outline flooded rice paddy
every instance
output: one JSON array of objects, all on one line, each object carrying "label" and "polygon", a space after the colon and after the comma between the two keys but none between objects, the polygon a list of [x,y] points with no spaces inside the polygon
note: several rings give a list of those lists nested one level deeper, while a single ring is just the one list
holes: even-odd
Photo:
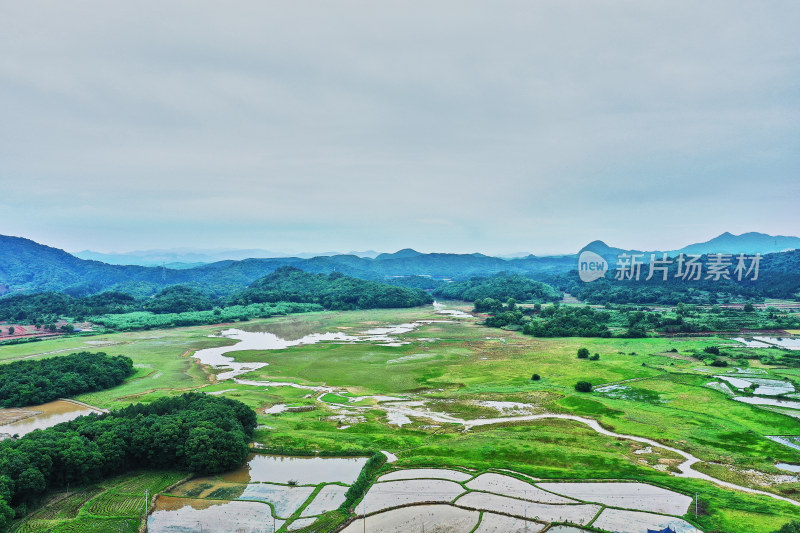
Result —
[{"label": "flooded rice paddy", "polygon": [[314,522],[316,516],[337,509],[344,501],[348,485],[355,481],[368,458],[310,457],[291,457],[253,454],[244,467],[222,475],[192,479],[172,489],[169,496],[159,496],[154,511],[148,519],[148,530],[155,533],[225,533],[232,531],[271,533],[299,513],[302,520],[297,526],[290,524],[294,530]]},{"label": "flooded rice paddy", "polygon": [[420,531],[446,533],[470,533],[478,522],[481,515],[477,512],[439,504],[441,505],[424,505],[397,509],[358,519],[350,523],[341,533],[361,533],[365,531],[387,533],[407,533]]},{"label": "flooded rice paddy", "polygon": [[646,533],[648,529],[662,530],[668,527],[677,533],[703,533],[683,519],[655,514],[617,509],[605,509],[592,524],[593,527],[621,533]]},{"label": "flooded rice paddy", "polygon": [[790,409],[800,409],[800,401],[783,400],[778,398],[765,398],[752,396],[754,397],[733,397],[734,400],[752,405],[779,407]]},{"label": "flooded rice paddy", "polygon": [[732,340],[739,342],[748,347],[759,348],[777,347],[792,350],[800,350],[800,338],[788,337],[777,337],[753,336],[747,338],[741,337],[733,338]]},{"label": "flooded rice paddy", "polygon": [[441,479],[459,482],[464,482],[471,479],[474,475],[458,471],[446,469],[420,468],[418,469],[408,469],[398,470],[384,475],[379,478],[379,481],[390,481],[414,479]]},{"label": "flooded rice paddy", "polygon": [[539,483],[540,487],[546,490],[571,497],[579,500],[596,502],[611,506],[674,515],[684,515],[693,501],[691,497],[658,487],[641,483],[614,482],[602,483]]},{"label": "flooded rice paddy", "polygon": [[[385,474],[369,490],[362,503],[355,509],[360,518],[349,525],[343,532],[361,531],[364,526],[370,531],[417,531],[413,528],[391,529],[399,524],[413,524],[421,531],[424,524],[425,531],[468,532],[477,525],[478,512],[483,516],[477,531],[542,531],[549,523],[558,522],[603,528],[598,522],[600,516],[611,531],[629,531],[633,533],[646,533],[647,527],[672,525],[676,531],[687,533],[700,532],[679,517],[686,512],[693,500],[688,496],[647,484],[622,482],[594,482],[572,483],[527,481],[514,476],[493,472],[474,475],[462,471],[443,469],[406,469]],[[455,521],[447,526],[438,522],[445,516]],[[626,519],[629,523],[623,526],[618,525]],[[613,506],[620,509],[611,509],[605,506]]]},{"label": "flooded rice paddy", "polygon": [[317,485],[321,483],[340,483],[349,484],[353,483],[366,463],[367,458],[361,457],[299,457],[253,454],[244,467],[220,476],[224,481],[240,483],[266,483],[287,484],[291,479],[299,485]]},{"label": "flooded rice paddy", "polygon": [[214,532],[273,533],[285,523],[272,517],[269,506],[256,502],[206,500],[158,496],[153,513],[148,517],[147,526],[148,533],[183,533]]}]

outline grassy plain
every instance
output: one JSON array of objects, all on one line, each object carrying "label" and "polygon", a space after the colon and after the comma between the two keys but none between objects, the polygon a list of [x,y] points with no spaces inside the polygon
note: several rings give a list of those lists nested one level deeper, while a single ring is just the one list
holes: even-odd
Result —
[{"label": "grassy plain", "polygon": [[[800,507],[765,497],[724,489],[710,483],[670,476],[679,457],[661,449],[643,453],[644,444],[600,435],[580,423],[552,419],[463,430],[461,426],[416,418],[402,427],[393,426],[375,400],[367,399],[355,404],[366,408],[349,415],[337,410],[354,395],[404,395],[427,402],[430,409],[466,419],[499,415],[477,401],[523,402],[534,412],[568,413],[596,419],[609,430],[649,438],[689,452],[705,461],[696,468],[732,482],[792,497],[800,490],[800,482],[776,483],[762,481],[781,472],[773,467],[776,462],[800,463],[798,452],[766,439],[765,435],[800,435],[797,419],[731,400],[728,396],[705,386],[720,369],[707,368],[698,357],[705,346],[734,344],[721,337],[682,337],[635,339],[534,338],[515,332],[485,328],[469,318],[452,321],[430,308],[314,313],[234,324],[242,329],[269,331],[291,340],[312,332],[337,331],[356,333],[379,326],[422,320],[431,321],[400,337],[410,344],[383,347],[372,343],[303,345],[281,350],[253,350],[228,353],[241,362],[265,362],[270,364],[242,377],[254,380],[273,380],[341,388],[317,402],[318,393],[293,387],[258,386],[213,381],[213,369],[205,369],[189,356],[197,349],[233,343],[229,340],[208,337],[230,326],[205,326],[58,339],[0,348],[0,360],[53,355],[88,349],[132,357],[138,373],[117,388],[76,398],[99,407],[112,408],[190,390],[219,393],[242,401],[260,412],[256,442],[267,447],[315,451],[386,450],[397,455],[399,466],[457,466],[480,469],[506,468],[548,479],[642,479],[692,495],[698,492],[706,514],[685,516],[706,531],[769,533],[791,519],[800,519]],[[623,395],[576,393],[573,385],[582,379],[595,385],[620,384],[629,387]],[[263,409],[279,404],[314,406],[314,411],[265,414]],[[750,364],[766,369],[770,374],[800,381],[797,370],[767,368],[753,360]],[[575,358],[580,346],[600,355],[597,362]],[[543,379],[531,382],[533,372]]]}]

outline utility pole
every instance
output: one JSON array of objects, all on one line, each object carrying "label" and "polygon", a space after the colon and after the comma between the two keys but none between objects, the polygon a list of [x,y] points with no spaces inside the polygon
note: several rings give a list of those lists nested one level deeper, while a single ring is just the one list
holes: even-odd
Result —
[{"label": "utility pole", "polygon": [[697,520],[698,514],[698,494],[696,491],[695,498],[695,517]]},{"label": "utility pole", "polygon": [[525,528],[526,533],[528,532],[527,509],[527,491],[525,490],[523,491],[524,507]]}]

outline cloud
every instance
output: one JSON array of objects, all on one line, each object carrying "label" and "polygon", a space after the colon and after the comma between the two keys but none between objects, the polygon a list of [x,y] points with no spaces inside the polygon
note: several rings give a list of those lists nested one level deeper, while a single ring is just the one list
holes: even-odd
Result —
[{"label": "cloud", "polygon": [[130,249],[190,245],[307,249],[415,247],[434,250],[568,252],[598,237],[640,248],[678,246],[726,231],[796,232],[800,138],[798,4],[774,1],[769,9],[747,2],[508,1],[494,2],[230,2],[146,1],[129,4],[85,0],[76,2],[12,2],[0,6],[0,177],[0,228],[70,248]]}]

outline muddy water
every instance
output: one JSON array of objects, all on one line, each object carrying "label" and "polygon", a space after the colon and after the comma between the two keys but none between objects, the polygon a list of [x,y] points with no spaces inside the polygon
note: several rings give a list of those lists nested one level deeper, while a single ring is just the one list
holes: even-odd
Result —
[{"label": "muddy water", "polygon": [[270,508],[267,504],[254,502],[211,500],[204,500],[159,496],[153,513],[148,517],[147,528],[150,533],[226,533],[230,532],[263,533],[272,533],[283,524],[282,520],[273,519]]},{"label": "muddy water", "polygon": [[42,413],[10,424],[0,425],[0,434],[5,433],[11,435],[17,434],[21,436],[25,435],[37,429],[45,429],[60,423],[72,420],[78,417],[92,413],[92,412],[99,413],[100,411],[78,404],[62,400],[55,401],[36,406],[32,406],[25,408],[32,411],[36,411]]},{"label": "muddy water", "polygon": [[367,460],[365,457],[344,458],[334,457],[298,457],[252,454],[246,465],[239,469],[222,475],[224,481],[241,483],[268,482],[286,484],[290,480],[297,481],[299,485],[333,482],[340,482],[350,484],[355,481]]}]

